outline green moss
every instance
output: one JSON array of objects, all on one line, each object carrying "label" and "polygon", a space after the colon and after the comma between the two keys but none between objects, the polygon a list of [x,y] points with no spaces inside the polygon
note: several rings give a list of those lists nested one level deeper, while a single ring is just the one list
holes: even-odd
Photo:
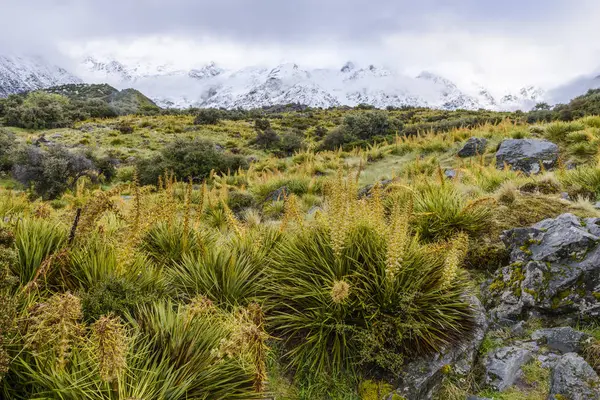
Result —
[{"label": "green moss", "polygon": [[[393,391],[393,387],[388,383],[380,381],[367,380],[360,382],[358,390],[359,396],[361,400],[380,400],[386,397]],[[396,394],[393,395],[397,396]]]}]

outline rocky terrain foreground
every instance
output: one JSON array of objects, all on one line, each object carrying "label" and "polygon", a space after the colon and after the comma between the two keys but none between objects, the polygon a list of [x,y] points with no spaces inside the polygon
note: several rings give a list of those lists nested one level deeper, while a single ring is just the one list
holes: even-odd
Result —
[{"label": "rocky terrain foreground", "polygon": [[[580,218],[566,212],[556,218],[543,220],[529,227],[512,229],[502,232],[501,238],[509,255],[509,263],[495,273],[494,277],[481,285],[481,297],[471,296],[469,300],[476,315],[474,333],[462,345],[406,365],[400,378],[401,384],[388,399],[428,399],[441,398],[440,388],[446,379],[474,380],[483,393],[490,393],[490,397],[468,396],[467,400],[510,399],[526,399],[529,391],[541,386],[549,386],[548,400],[600,400],[600,378],[597,372],[600,349],[592,336],[577,329],[580,324],[599,321],[600,313],[600,218]],[[548,141],[512,139],[502,141],[496,154],[497,168],[507,167],[528,174],[533,174],[556,167],[559,155],[558,146]],[[470,138],[458,153],[460,157],[476,156],[485,149],[486,141],[481,138]],[[446,178],[453,179],[453,175],[446,174]]]}]

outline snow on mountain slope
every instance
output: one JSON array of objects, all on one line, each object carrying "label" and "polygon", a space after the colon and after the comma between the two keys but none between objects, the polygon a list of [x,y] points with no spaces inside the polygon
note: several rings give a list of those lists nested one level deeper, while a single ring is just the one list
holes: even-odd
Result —
[{"label": "snow on mountain slope", "polygon": [[145,94],[162,107],[184,108],[192,106],[221,108],[254,108],[279,104],[298,103],[313,107],[354,106],[362,103],[372,105],[379,108],[408,106],[447,109],[477,109],[482,108],[500,110],[528,109],[544,98],[544,92],[534,87],[526,87],[514,93],[490,93],[483,85],[474,84],[468,87],[460,87],[444,77],[425,71],[414,77],[376,65],[360,66],[350,61],[338,69],[305,69],[295,63],[284,63],[271,68],[259,67],[248,67],[238,70],[228,70],[213,62],[198,68],[181,69],[169,64],[155,65],[142,62],[126,63],[110,59],[85,58],[75,70],[77,76],[36,58],[0,57],[0,97],[17,92],[70,83],[107,83],[119,89],[134,88]]},{"label": "snow on mountain slope", "polygon": [[54,86],[73,83],[82,83],[81,79],[71,74],[64,69],[47,62],[39,57],[9,56],[4,56],[0,55],[0,97],[5,97],[12,94]]}]

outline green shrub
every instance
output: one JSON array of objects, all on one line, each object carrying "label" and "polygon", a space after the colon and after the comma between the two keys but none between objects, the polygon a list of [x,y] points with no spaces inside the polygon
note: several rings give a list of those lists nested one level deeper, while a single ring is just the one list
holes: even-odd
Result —
[{"label": "green shrub", "polygon": [[13,165],[13,154],[16,149],[17,142],[16,141],[15,135],[8,131],[0,128],[0,173],[6,172],[10,171]]},{"label": "green shrub", "polygon": [[86,176],[93,180],[97,179],[98,171],[93,162],[85,156],[71,152],[60,146],[53,146],[46,150],[42,150],[34,146],[29,146],[19,151],[15,156],[13,170],[13,177],[27,187],[32,187],[36,194],[46,199],[55,199],[68,189],[72,189],[79,178]]},{"label": "green shrub", "polygon": [[235,171],[247,167],[247,162],[243,157],[218,150],[213,142],[197,139],[191,141],[179,138],[164,147],[159,155],[153,158],[138,161],[137,165],[140,182],[144,184],[156,184],[159,177],[167,171],[171,172],[180,180],[186,180],[191,178],[196,182],[200,182],[207,178],[212,170],[219,172]]},{"label": "green shrub", "polygon": [[81,299],[83,315],[86,321],[94,321],[98,319],[102,316],[111,314],[123,317],[132,312],[139,306],[151,302],[154,297],[143,291],[135,281],[131,281],[125,278],[113,276],[94,282],[87,291],[82,294]]},{"label": "green shrub", "polygon": [[74,121],[68,116],[69,99],[63,96],[48,93],[41,91],[36,91],[28,94],[24,99],[21,104],[6,109],[5,114],[6,124],[10,126],[15,126],[30,129],[48,129],[66,127]]},{"label": "green shrub", "polygon": [[221,118],[221,114],[219,110],[213,109],[200,109],[198,112],[194,122],[195,125],[214,125],[218,123]]},{"label": "green shrub", "polygon": [[345,117],[343,122],[342,129],[351,137],[365,140],[373,138],[377,136],[386,136],[395,134],[402,128],[402,124],[400,122],[389,119],[389,114],[383,111],[369,111],[355,114],[350,114]]}]

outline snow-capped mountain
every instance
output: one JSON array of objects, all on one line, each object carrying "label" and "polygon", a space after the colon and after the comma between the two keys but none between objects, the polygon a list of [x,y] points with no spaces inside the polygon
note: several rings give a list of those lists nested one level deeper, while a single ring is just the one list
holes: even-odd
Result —
[{"label": "snow-capped mountain", "polygon": [[460,108],[467,109],[503,109],[532,108],[539,93],[533,88],[525,88],[514,94],[504,94],[497,99],[481,86],[478,91],[463,90],[450,80],[429,72],[423,72],[416,77],[407,76],[396,71],[375,65],[360,67],[355,63],[349,61],[339,69],[305,69],[294,63],[281,64],[270,68],[258,67],[249,67],[239,70],[228,70],[213,63],[187,71],[164,66],[153,67],[136,64],[128,66],[116,61],[101,62],[87,57],[80,72],[86,81],[107,82],[118,87],[132,86],[146,94],[161,106],[170,107],[196,107],[251,108],[289,103],[300,103],[314,107],[353,106],[364,103],[380,108],[410,106],[439,108],[451,110]]},{"label": "snow-capped mountain", "polygon": [[39,57],[9,56],[4,56],[0,55],[0,97],[5,97],[11,94],[54,86],[72,83],[82,83],[81,79],[73,75],[64,69],[47,62],[43,59]]},{"label": "snow-capped mountain", "polygon": [[280,104],[299,103],[313,107],[354,106],[361,104],[369,104],[379,108],[408,106],[437,108],[450,110],[459,109],[475,110],[481,108],[499,110],[530,109],[544,97],[543,91],[534,87],[526,87],[515,93],[493,94],[482,85],[474,84],[468,87],[461,87],[446,78],[427,71],[411,76],[380,66],[372,65],[362,66],[349,61],[338,69],[306,69],[294,63],[286,63],[271,67],[248,67],[238,70],[228,70],[213,62],[203,66],[186,70],[168,64],[156,65],[141,62],[129,63],[108,59],[85,58],[75,69],[73,74],[38,59],[15,57],[0,57],[0,97],[13,93],[69,83],[107,83],[119,89],[136,88],[163,107],[183,108],[188,107],[243,108],[247,109]]}]

